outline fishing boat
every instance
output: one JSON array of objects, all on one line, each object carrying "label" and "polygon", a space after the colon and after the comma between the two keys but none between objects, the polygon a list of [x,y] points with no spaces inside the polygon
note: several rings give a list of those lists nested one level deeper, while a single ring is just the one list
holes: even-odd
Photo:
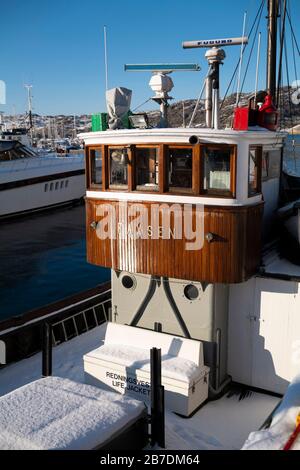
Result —
[{"label": "fishing boat", "polygon": [[[268,42],[266,91],[254,94],[246,107],[236,105],[231,128],[220,129],[219,72],[229,46],[241,45],[241,58],[249,37],[190,41],[183,43],[185,48],[205,48],[209,67],[204,81],[206,120],[206,127],[192,126],[168,128],[168,104],[173,83],[169,73],[179,71],[199,71],[198,64],[127,64],[126,71],[151,71],[150,85],[154,93],[153,100],[160,105],[160,118],[156,127],[150,128],[145,113],[130,116],[134,129],[122,129],[122,118],[130,107],[131,91],[125,88],[112,89],[107,93],[110,130],[81,134],[86,151],[86,214],[87,258],[90,263],[111,269],[111,309],[105,315],[105,322],[93,335],[76,338],[77,344],[56,352],[56,359],[60,360],[60,374],[65,373],[70,355],[80,366],[80,381],[84,379],[87,389],[78,384],[78,391],[97,402],[101,391],[127,396],[148,404],[151,395],[157,414],[151,425],[151,431],[164,422],[164,402],[166,415],[166,442],[161,434],[152,442],[168,449],[299,449],[300,371],[299,354],[300,268],[288,260],[280,257],[276,241],[278,237],[278,211],[281,201],[282,148],[287,134],[278,130],[278,109],[276,105],[276,58],[277,26],[280,6],[282,27],[287,16],[286,1],[268,0]],[[9,403],[13,402],[12,419],[0,418],[4,436],[10,430],[7,448],[40,448],[39,434],[31,431],[32,441],[18,431],[14,423],[20,421],[23,429],[34,429],[35,421],[30,415],[24,427],[24,396],[33,399],[38,392],[38,409],[43,407],[39,381],[2,397],[3,409],[10,413]],[[75,428],[77,420],[72,401],[72,432],[62,433],[63,446],[82,445]],[[46,325],[44,375],[50,375],[51,328]],[[47,399],[56,388],[57,403],[65,405],[65,397],[61,396],[57,377],[46,381]],[[51,429],[62,417],[56,403],[51,410]],[[43,448],[53,448],[53,432],[43,439]],[[121,449],[135,447],[132,433],[128,442],[118,443]],[[76,394],[76,383],[62,383],[62,388]],[[265,11],[262,1],[253,27]],[[78,335],[75,316],[67,318]],[[74,365],[69,364],[69,378],[74,378]],[[103,397],[105,412],[109,409],[107,395]],[[35,363],[32,359],[30,375],[33,379]],[[75,444],[64,438],[76,436]],[[281,34],[280,51],[286,42]],[[90,433],[90,416],[85,426]]]},{"label": "fishing boat", "polygon": [[[160,105],[161,117],[156,128],[149,128],[142,114],[130,118],[137,127],[133,129],[117,129],[116,118],[118,104],[123,114],[131,95],[126,89],[116,90],[113,109],[111,130],[82,134],[86,148],[87,174],[86,209],[87,225],[87,258],[89,262],[112,269],[112,325],[129,325],[124,335],[132,339],[132,346],[142,347],[137,333],[130,333],[130,328],[139,330],[142,339],[144,329],[200,342],[203,348],[204,366],[208,368],[208,399],[219,397],[234,383],[266,393],[283,395],[300,368],[296,357],[299,344],[299,295],[300,269],[281,259],[276,244],[277,211],[281,202],[282,151],[286,134],[278,130],[278,92],[276,60],[277,27],[280,10],[282,22],[287,21],[286,2],[268,0],[267,90],[254,95],[245,107],[235,105],[232,128],[220,129],[219,71],[229,46],[241,45],[241,56],[249,37],[191,41],[183,42],[183,48],[205,48],[209,67],[204,84],[205,90],[206,128],[192,126],[177,128],[168,128],[168,94],[174,85],[169,74],[179,70],[198,70],[197,64],[127,64],[124,70],[152,72],[150,86],[155,93],[153,100]],[[118,361],[117,351],[109,359],[99,349],[85,357],[85,370],[91,383],[105,384],[118,389],[105,375],[104,371]],[[203,404],[203,387],[195,384],[199,399],[181,414],[188,415]],[[102,183],[95,177],[98,159],[102,160]],[[284,41],[281,29],[279,67],[281,67]],[[129,345],[118,331],[114,342]],[[169,399],[170,408],[180,413],[179,407]],[[119,351],[120,364],[125,359]],[[287,418],[290,428],[295,423]],[[168,382],[166,370],[165,387]]]}]

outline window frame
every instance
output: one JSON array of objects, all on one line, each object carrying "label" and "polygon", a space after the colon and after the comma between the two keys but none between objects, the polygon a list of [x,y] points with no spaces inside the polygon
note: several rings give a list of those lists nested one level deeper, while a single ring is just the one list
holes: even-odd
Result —
[{"label": "window frame", "polygon": [[[197,186],[195,177],[194,177],[198,159],[197,158],[197,149],[198,145],[186,144],[171,144],[165,144],[165,151],[163,156],[165,164],[165,189],[164,193],[175,194],[197,195],[199,192]],[[187,149],[192,150],[192,166],[191,170],[192,174],[192,184],[190,188],[178,187],[170,187],[169,182],[169,157],[171,149]]]},{"label": "window frame", "polygon": [[[163,157],[160,144],[137,144],[132,147],[132,160],[131,158],[132,166],[132,190],[142,193],[144,192],[149,193],[153,192],[154,194],[161,193],[161,180],[163,176],[160,172],[161,164],[161,160]],[[136,162],[137,162],[136,149],[148,149],[150,148],[155,148],[157,152],[158,177],[158,181],[157,190],[150,187],[146,187],[137,184],[137,170],[138,168]]]},{"label": "window frame", "polygon": [[[86,147],[86,187],[89,189],[102,189],[104,176],[103,175],[103,170],[104,160],[103,155],[104,149],[104,145],[98,145],[96,146],[90,146]],[[94,183],[92,180],[92,167],[93,163],[92,160],[93,156],[92,153],[97,151],[101,151],[102,169],[102,183]]]},{"label": "window frame", "polygon": [[[254,197],[261,194],[262,188],[262,161],[263,147],[260,145],[249,145],[248,152],[248,164],[247,168],[248,180],[248,198]],[[251,159],[250,151],[252,150],[257,150],[258,152],[257,156],[258,160],[256,167],[255,180],[256,178],[256,192],[252,194],[250,191],[250,157]]]},{"label": "window frame", "polygon": [[[209,144],[200,144],[200,193],[199,191],[200,196],[210,197],[229,198],[236,199],[236,178],[237,156],[237,144]],[[204,189],[204,166],[205,158],[203,152],[207,147],[219,150],[223,148],[230,149],[230,190],[216,189]]]},{"label": "window frame", "polygon": [[[106,190],[115,191],[121,191],[128,192],[132,191],[134,185],[133,178],[133,156],[132,145],[106,145],[104,150],[105,152],[105,184]],[[115,185],[110,183],[110,171],[111,167],[110,162],[110,155],[109,150],[123,149],[125,148],[127,149],[127,155],[129,161],[127,165],[127,185]]]}]

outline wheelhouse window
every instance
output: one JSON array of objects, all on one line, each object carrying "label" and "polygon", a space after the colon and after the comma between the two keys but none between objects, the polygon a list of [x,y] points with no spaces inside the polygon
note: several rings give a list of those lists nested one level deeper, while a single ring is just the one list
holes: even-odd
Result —
[{"label": "wheelhouse window", "polygon": [[128,188],[128,169],[129,157],[128,153],[129,149],[125,147],[123,148],[109,148],[109,187],[113,189],[118,188],[124,189]]},{"label": "wheelhouse window", "polygon": [[91,149],[90,152],[90,158],[91,178],[91,182],[90,180],[91,185],[95,185],[97,186],[101,185],[102,181],[102,153],[101,149]]},{"label": "wheelhouse window", "polygon": [[281,160],[281,154],[280,150],[266,150],[268,151],[263,151],[262,158],[262,181],[264,182],[274,178],[279,178],[280,176]]},{"label": "wheelhouse window", "polygon": [[249,147],[248,174],[248,196],[250,197],[260,193],[261,189],[261,183],[262,161],[262,151],[261,147]]},{"label": "wheelhouse window", "polygon": [[234,163],[235,147],[228,145],[204,145],[202,148],[202,192],[209,195],[224,196],[233,196],[235,192],[233,177],[235,162]]},{"label": "wheelhouse window", "polygon": [[135,158],[136,180],[136,190],[147,190],[158,191],[158,148],[153,147],[149,148],[143,147],[136,147],[135,152]]},{"label": "wheelhouse window", "polygon": [[192,191],[192,182],[193,160],[193,148],[175,148],[169,147],[168,156],[168,182],[169,190],[174,191],[178,190],[181,191]]},{"label": "wheelhouse window", "polygon": [[199,144],[195,145],[181,144],[156,144],[118,145],[106,145],[89,148],[90,160],[90,185],[99,187],[104,190],[136,191],[151,192],[189,194],[222,197],[235,197],[236,189],[236,145],[216,144]]}]

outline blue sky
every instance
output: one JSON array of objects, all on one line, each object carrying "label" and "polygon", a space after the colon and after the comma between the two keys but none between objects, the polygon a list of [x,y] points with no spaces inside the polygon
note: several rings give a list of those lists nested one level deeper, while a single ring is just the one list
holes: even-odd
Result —
[{"label": "blue sky", "polygon": [[[150,73],[124,73],[124,63],[171,62],[198,62],[202,68],[201,72],[189,73],[179,72],[172,75],[175,86],[171,94],[177,100],[197,97],[207,69],[207,64],[202,49],[182,50],[181,43],[185,40],[241,36],[244,11],[247,11],[248,31],[259,6],[260,0],[148,0],[105,0],[10,0],[1,5],[1,48],[0,79],[5,80],[7,87],[7,104],[0,109],[7,113],[24,111],[26,104],[25,82],[33,84],[34,111],[41,114],[68,114],[91,113],[105,110],[104,90],[105,86],[103,34],[103,25],[107,26],[109,70],[109,87],[124,86],[133,89],[132,109],[152,95],[148,85]],[[223,93],[239,56],[239,47],[228,47],[226,51],[227,57],[221,71]],[[291,0],[297,38],[300,43],[299,32],[300,0]],[[245,92],[254,88],[255,62],[254,56],[245,85]],[[263,36],[260,87],[264,88],[265,72],[265,36]],[[260,29],[264,33],[266,21],[264,13]]]}]

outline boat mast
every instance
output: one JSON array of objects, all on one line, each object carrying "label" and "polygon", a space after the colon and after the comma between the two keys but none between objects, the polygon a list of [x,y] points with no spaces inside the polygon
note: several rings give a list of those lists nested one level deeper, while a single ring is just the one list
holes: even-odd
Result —
[{"label": "boat mast", "polygon": [[279,0],[268,0],[268,37],[267,60],[267,90],[274,100],[275,99],[276,93],[276,66],[277,44],[277,26],[279,6]]},{"label": "boat mast", "polygon": [[78,138],[77,137],[76,122],[76,116],[74,113],[73,120],[73,127],[74,139]]},{"label": "boat mast", "polygon": [[31,141],[31,145],[33,141],[33,127],[32,108],[32,96],[31,92],[32,88],[32,85],[24,85],[24,86],[27,90],[28,104],[28,108],[29,126]]}]

